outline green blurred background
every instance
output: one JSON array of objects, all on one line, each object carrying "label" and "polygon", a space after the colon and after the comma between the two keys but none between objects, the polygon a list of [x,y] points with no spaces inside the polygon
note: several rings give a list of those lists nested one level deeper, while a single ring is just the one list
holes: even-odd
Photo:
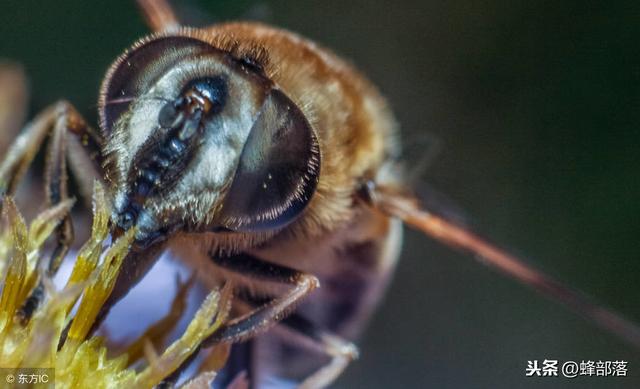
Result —
[{"label": "green blurred background", "polygon": [[[195,24],[241,18],[257,19],[294,30],[331,48],[356,64],[381,88],[395,111],[407,140],[426,134],[440,140],[443,148],[424,176],[426,181],[455,201],[478,231],[529,259],[533,263],[640,323],[640,246],[636,238],[640,230],[640,133],[638,129],[640,106],[640,1],[313,1],[195,1],[175,2],[183,18]],[[409,230],[394,283],[362,342],[362,356],[335,386],[343,388],[498,388],[523,387],[640,388],[640,353],[556,304]],[[32,113],[59,98],[67,98],[95,123],[97,90],[107,67],[122,50],[148,32],[131,1],[66,1],[2,0],[0,7],[0,55],[23,63],[31,79]],[[525,378],[526,360],[562,360],[628,360],[628,378]]]}]

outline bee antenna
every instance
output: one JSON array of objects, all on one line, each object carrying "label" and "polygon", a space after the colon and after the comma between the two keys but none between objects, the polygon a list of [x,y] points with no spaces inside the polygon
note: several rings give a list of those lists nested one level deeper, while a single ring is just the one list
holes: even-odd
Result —
[{"label": "bee antenna", "polygon": [[126,97],[121,97],[112,99],[110,100],[106,100],[104,103],[105,106],[113,104],[117,104],[128,103],[133,101],[137,99],[142,100],[157,100],[165,102],[170,102],[170,100],[166,98],[156,96],[138,97],[128,96],[124,96]]},{"label": "bee antenna", "polygon": [[589,298],[505,251],[472,232],[421,207],[414,197],[390,188],[376,187],[368,183],[366,194],[363,198],[375,208],[390,216],[399,218],[405,223],[441,242],[472,254],[474,258],[484,265],[519,281],[552,300],[558,301],[602,328],[640,349],[640,327],[614,311],[592,302]]},{"label": "bee antenna", "polygon": [[132,101],[136,98],[132,97],[124,97],[120,98],[117,98],[109,100],[108,100],[104,102],[105,106],[107,105],[116,104],[127,103]]}]

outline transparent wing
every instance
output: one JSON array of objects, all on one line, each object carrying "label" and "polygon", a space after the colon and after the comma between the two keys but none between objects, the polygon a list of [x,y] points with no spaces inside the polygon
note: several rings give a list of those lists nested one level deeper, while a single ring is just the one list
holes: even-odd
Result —
[{"label": "transparent wing", "polygon": [[640,349],[640,327],[624,318],[616,312],[596,304],[583,294],[569,287],[489,242],[468,229],[433,212],[418,203],[415,198],[391,188],[377,187],[370,187],[368,198],[373,206],[384,213],[402,220],[408,225],[443,243],[471,254],[477,261],[514,279],[555,301],[559,302],[606,330]]}]

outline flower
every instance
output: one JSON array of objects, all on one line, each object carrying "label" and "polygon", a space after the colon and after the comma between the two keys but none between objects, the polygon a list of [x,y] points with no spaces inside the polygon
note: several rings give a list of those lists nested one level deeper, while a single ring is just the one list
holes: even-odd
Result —
[{"label": "flower", "polygon": [[[10,197],[2,198],[3,219],[0,229],[0,274],[4,275],[1,285],[0,306],[0,366],[11,369],[32,368],[54,368],[56,388],[90,387],[94,388],[153,387],[179,369],[200,346],[226,319],[230,308],[231,291],[229,287],[209,293],[180,338],[167,347],[158,355],[154,349],[163,346],[165,339],[184,310],[186,292],[193,283],[193,279],[181,284],[170,311],[165,318],[152,325],[120,355],[109,357],[113,352],[105,338],[91,334],[91,329],[101,308],[111,292],[123,261],[129,250],[135,231],[131,230],[105,249],[104,242],[108,235],[109,211],[102,186],[96,183],[94,191],[93,222],[91,236],[76,255],[73,270],[64,287],[58,291],[49,276],[40,269],[42,246],[72,206],[72,201],[66,201],[41,213],[28,226]],[[21,316],[21,308],[40,284],[44,292],[43,299],[32,314]],[[211,382],[216,372],[206,371],[191,381],[192,387]],[[225,353],[211,353],[212,357],[218,359],[214,366],[221,367]],[[143,368],[136,370],[131,366],[144,358]]]}]

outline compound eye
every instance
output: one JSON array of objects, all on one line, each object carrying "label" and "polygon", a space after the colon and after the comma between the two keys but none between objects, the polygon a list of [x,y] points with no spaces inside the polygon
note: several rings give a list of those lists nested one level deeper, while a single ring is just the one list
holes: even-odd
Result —
[{"label": "compound eye", "polygon": [[[193,58],[218,52],[209,45],[194,38],[178,36],[171,36],[158,38],[136,45],[119,58],[109,71],[101,88],[101,97],[99,110],[101,127],[106,137],[111,133],[113,126],[124,113],[128,111],[133,101],[148,90],[156,81],[170,70],[180,66],[181,62],[186,58]],[[197,79],[188,84],[182,92],[187,92],[188,87],[192,93],[206,97],[211,101],[221,103],[221,105],[213,105],[214,111],[224,106],[225,98],[217,92],[227,92],[220,84],[222,78],[211,77]]]},{"label": "compound eye", "polygon": [[252,128],[242,153],[232,184],[225,197],[221,211],[221,223],[222,227],[236,231],[246,232],[281,228],[295,220],[307,206],[316,188],[320,170],[320,155],[316,135],[303,113],[290,99],[277,89],[273,89],[269,93]]}]

